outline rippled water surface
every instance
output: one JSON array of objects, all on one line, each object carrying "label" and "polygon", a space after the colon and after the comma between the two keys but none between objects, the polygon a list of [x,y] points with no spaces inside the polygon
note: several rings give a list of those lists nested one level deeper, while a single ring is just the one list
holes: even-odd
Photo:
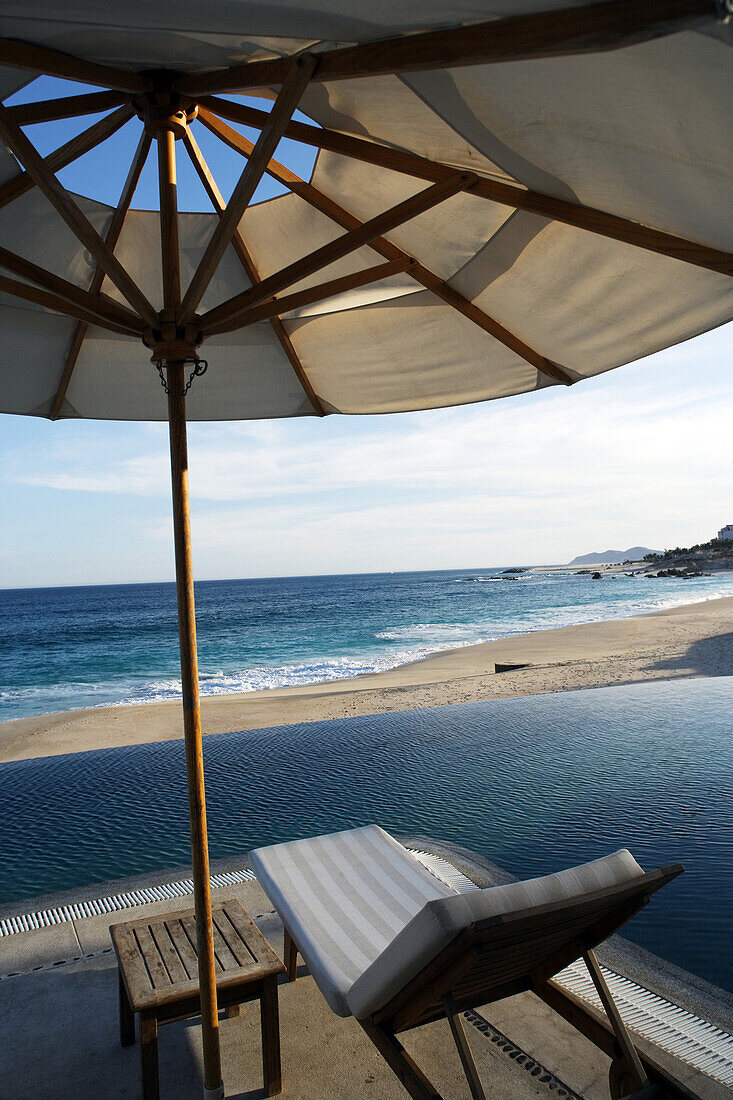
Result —
[{"label": "rippled water surface", "polygon": [[[646,869],[681,860],[688,871],[658,895],[624,932],[631,940],[718,984],[733,990],[733,957],[727,947],[733,937],[733,755],[732,743],[733,677],[643,684],[483,702],[213,736],[204,740],[211,857],[239,854],[259,845],[377,821],[394,832],[423,833],[462,844],[524,876],[544,873],[627,846]],[[189,862],[183,744],[168,742],[0,765],[0,901]]]},{"label": "rippled water surface", "polygon": [[[630,616],[682,603],[733,594],[733,572],[686,580],[652,580],[620,574],[597,582],[587,575],[482,570],[200,582],[195,585],[202,694],[209,695],[336,679],[388,668],[442,649],[568,624]],[[136,585],[0,591],[0,718],[7,719],[88,706],[172,699],[181,693],[175,591],[173,584]]]}]

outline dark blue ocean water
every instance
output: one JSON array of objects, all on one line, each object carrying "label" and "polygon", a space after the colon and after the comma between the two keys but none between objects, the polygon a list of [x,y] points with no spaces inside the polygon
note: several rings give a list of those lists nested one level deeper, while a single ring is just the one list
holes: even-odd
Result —
[{"label": "dark blue ocean water", "polygon": [[[213,736],[204,741],[210,845],[213,858],[241,854],[258,845],[376,822],[395,832],[422,833],[463,844],[523,876],[542,874],[627,846],[646,869],[682,861],[688,871],[659,894],[623,931],[629,939],[721,986],[733,989],[733,956],[727,948],[733,937],[733,677],[660,682],[483,702]],[[0,765],[0,901],[189,862],[184,749],[178,741]]]},{"label": "dark blue ocean water", "polygon": [[[332,679],[386,668],[444,649],[528,631],[594,620],[628,616],[680,603],[733,594],[733,573],[692,580],[651,580],[622,576],[596,581],[587,576],[524,573],[517,576],[494,570],[461,571],[198,582],[196,593],[202,693],[213,694]],[[142,702],[176,697],[180,689],[175,590],[172,584],[137,585],[0,591],[0,720],[100,704]]]}]

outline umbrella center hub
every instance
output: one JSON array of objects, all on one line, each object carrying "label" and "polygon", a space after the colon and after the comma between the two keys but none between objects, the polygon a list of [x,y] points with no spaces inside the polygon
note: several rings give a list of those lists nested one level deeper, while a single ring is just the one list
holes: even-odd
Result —
[{"label": "umbrella center hub", "polygon": [[195,119],[198,112],[198,105],[173,90],[171,82],[163,81],[152,90],[132,100],[132,104],[139,118],[143,121],[146,131],[154,138],[162,131],[167,130],[173,133],[177,140],[185,136],[189,124]]},{"label": "umbrella center hub", "polygon": [[143,341],[152,351],[151,362],[166,361],[194,361],[199,359],[197,350],[204,339],[198,325],[198,319],[196,315],[192,322],[183,327],[176,325],[174,310],[162,310],[159,316],[160,322],[158,328],[146,330]]}]

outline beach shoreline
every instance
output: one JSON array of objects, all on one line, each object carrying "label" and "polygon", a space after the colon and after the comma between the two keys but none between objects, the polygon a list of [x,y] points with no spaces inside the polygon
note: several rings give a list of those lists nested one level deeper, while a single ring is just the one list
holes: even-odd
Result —
[{"label": "beach shoreline", "polygon": [[[724,597],[656,611],[632,618],[600,621],[511,636],[499,640],[446,650],[388,670],[348,679],[201,698],[204,735],[503,697],[562,691],[658,679],[733,674],[733,597]],[[183,738],[180,700],[65,711],[0,723],[0,762],[26,759]],[[496,664],[528,666],[496,673]]]}]

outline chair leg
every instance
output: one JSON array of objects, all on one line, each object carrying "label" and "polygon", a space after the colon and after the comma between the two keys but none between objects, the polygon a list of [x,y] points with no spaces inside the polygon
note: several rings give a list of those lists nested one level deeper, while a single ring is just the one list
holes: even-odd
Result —
[{"label": "chair leg", "polygon": [[605,1011],[612,1026],[622,1054],[624,1063],[632,1079],[637,1090],[643,1089],[650,1084],[640,1059],[624,1022],[614,1001],[593,951],[588,950],[583,957]]},{"label": "chair leg", "polygon": [[413,1100],[443,1100],[440,1094],[406,1051],[394,1034],[375,1024],[369,1018],[358,1021],[389,1066],[401,1082]]},{"label": "chair leg", "polygon": [[473,1100],[486,1100],[485,1093],[479,1077],[478,1072],[466,1035],[462,1021],[455,1008],[455,1004],[450,996],[446,995],[443,999],[447,1017],[466,1077]]},{"label": "chair leg", "polygon": [[297,975],[297,963],[298,949],[289,933],[286,929],[284,932],[284,960],[287,970],[287,978],[288,982],[295,982]]},{"label": "chair leg", "polygon": [[665,1090],[663,1085],[659,1083],[650,1084],[639,1091],[631,1081],[624,1062],[613,1062],[609,1075],[609,1089],[612,1100],[668,1100],[671,1094]]}]

